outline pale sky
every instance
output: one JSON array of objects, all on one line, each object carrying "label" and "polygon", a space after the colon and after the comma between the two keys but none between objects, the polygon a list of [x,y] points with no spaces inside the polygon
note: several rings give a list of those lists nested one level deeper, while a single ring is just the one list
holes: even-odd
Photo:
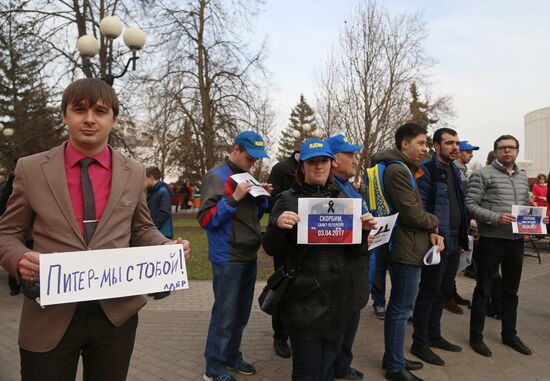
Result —
[{"label": "pale sky", "polygon": [[[453,103],[457,116],[452,123],[461,138],[481,147],[474,159],[484,163],[487,152],[491,150],[493,141],[501,134],[513,134],[523,143],[523,117],[527,113],[550,105],[550,22],[550,1],[457,1],[443,0],[437,1],[387,0],[384,5],[392,12],[423,12],[429,34],[426,44],[427,53],[438,62],[432,69],[432,80],[435,84],[434,95],[448,94],[453,96]],[[332,44],[336,43],[339,30],[358,2],[350,0],[267,0],[264,11],[256,23],[258,36],[267,36],[269,53],[265,64],[272,74],[272,80],[277,88],[274,95],[278,131],[286,126],[291,109],[298,101],[301,92],[314,107],[315,77]],[[520,149],[520,160],[524,156]]]}]

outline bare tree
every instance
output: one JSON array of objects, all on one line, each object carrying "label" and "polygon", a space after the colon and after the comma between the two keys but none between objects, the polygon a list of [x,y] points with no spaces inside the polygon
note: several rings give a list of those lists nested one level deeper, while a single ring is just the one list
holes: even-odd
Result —
[{"label": "bare tree", "polygon": [[429,69],[434,61],[427,55],[424,45],[427,34],[425,24],[420,14],[403,14],[393,15],[375,1],[366,0],[360,2],[352,16],[345,24],[340,34],[338,44],[327,60],[325,74],[320,76],[319,106],[318,111],[325,130],[332,132],[343,132],[353,141],[364,145],[359,164],[360,173],[367,167],[370,155],[393,145],[393,134],[398,125],[409,117],[409,87],[414,82],[426,84]]},{"label": "bare tree", "polygon": [[167,95],[175,98],[179,113],[184,116],[202,154],[194,160],[200,160],[200,171],[202,175],[219,160],[237,132],[246,129],[259,130],[271,118],[265,113],[264,90],[259,84],[265,73],[261,64],[264,47],[262,46],[256,51],[250,52],[241,35],[243,30],[248,30],[248,18],[254,15],[260,2],[253,0],[234,0],[230,1],[212,0],[191,0],[183,2],[158,1],[151,11],[166,20],[164,25],[156,29],[156,33],[163,46],[162,53],[167,63],[159,70],[148,75],[147,81],[166,81],[168,90]]}]

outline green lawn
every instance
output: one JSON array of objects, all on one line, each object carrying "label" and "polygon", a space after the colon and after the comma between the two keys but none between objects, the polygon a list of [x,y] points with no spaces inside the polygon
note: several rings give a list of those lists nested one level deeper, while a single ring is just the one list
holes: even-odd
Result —
[{"label": "green lawn", "polygon": [[[173,217],[174,233],[174,237],[181,237],[190,241],[191,245],[191,258],[186,262],[189,279],[194,280],[212,280],[211,266],[208,257],[208,245],[206,232],[199,225],[194,214],[175,214]],[[262,248],[258,253],[258,280],[265,280],[273,271],[272,259],[266,255]],[[262,219],[261,224],[264,229],[267,224],[268,218],[267,215]]]}]

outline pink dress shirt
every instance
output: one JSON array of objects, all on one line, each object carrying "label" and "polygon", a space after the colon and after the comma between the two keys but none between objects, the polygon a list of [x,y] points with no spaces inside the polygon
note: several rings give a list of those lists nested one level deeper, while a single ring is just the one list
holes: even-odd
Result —
[{"label": "pink dress shirt", "polygon": [[[108,146],[97,154],[91,157],[97,161],[89,165],[88,171],[91,181],[94,194],[96,214],[96,218],[99,222],[102,216],[110,195],[112,172],[112,161],[111,152]],[[84,235],[83,214],[83,199],[80,175],[80,168],[79,161],[87,156],[83,154],[68,142],[65,151],[65,167],[68,189],[75,216],[80,228],[81,234]]]}]

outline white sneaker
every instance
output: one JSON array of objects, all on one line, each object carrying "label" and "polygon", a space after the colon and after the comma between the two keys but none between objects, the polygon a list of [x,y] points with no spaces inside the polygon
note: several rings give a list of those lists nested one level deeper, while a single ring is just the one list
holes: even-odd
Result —
[{"label": "white sneaker", "polygon": [[373,306],[375,317],[379,319],[385,319],[385,307],[383,306]]}]

